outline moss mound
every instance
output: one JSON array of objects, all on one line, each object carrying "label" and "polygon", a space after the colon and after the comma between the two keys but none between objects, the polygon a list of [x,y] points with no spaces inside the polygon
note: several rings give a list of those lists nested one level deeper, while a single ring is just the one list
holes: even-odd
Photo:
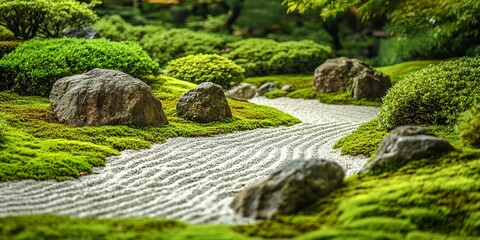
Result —
[{"label": "moss mound", "polygon": [[56,80],[66,76],[82,73],[95,68],[101,68],[119,70],[135,77],[141,77],[153,73],[159,66],[142,50],[138,44],[130,42],[113,42],[103,39],[86,40],[86,39],[66,39],[32,40],[25,42],[19,46],[12,52],[3,57],[0,61],[0,76],[2,80],[0,83],[0,90],[12,90],[21,94],[47,96]]},{"label": "moss mound", "polygon": [[191,55],[171,61],[166,68],[165,75],[198,84],[205,82],[212,82],[221,86],[225,89],[229,89],[234,86],[240,84],[244,79],[244,75],[245,70],[227,58],[214,54],[200,54],[196,55]]},{"label": "moss mound", "polygon": [[435,66],[426,68],[406,76],[390,89],[383,100],[383,104],[380,110],[379,117],[380,124],[386,129],[392,129],[398,126],[411,124],[430,125],[436,124],[445,125],[452,125],[460,114],[470,108],[475,100],[480,98],[480,61],[480,57],[464,58],[457,60],[444,62]]}]

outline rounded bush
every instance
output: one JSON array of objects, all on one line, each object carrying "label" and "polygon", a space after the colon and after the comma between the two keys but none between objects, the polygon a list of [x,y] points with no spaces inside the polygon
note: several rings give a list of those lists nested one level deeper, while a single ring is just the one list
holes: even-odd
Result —
[{"label": "rounded bush", "polygon": [[19,46],[12,52],[3,57],[0,61],[0,76],[3,80],[0,84],[0,90],[5,89],[12,89],[19,94],[38,95],[44,96],[48,95],[55,81],[63,77],[85,72],[95,68],[100,68],[118,70],[136,77],[141,77],[154,72],[159,67],[141,48],[138,44],[131,42],[114,42],[104,39],[96,39],[92,40],[80,39],[65,39],[33,40],[25,42]]},{"label": "rounded bush", "polygon": [[160,26],[148,25],[135,26],[125,21],[121,16],[117,15],[113,15],[109,16],[103,17],[95,23],[94,28],[98,30],[101,36],[108,39],[116,41],[132,41],[137,42],[141,40],[145,35],[159,32],[164,31],[164,28]]},{"label": "rounded bush", "polygon": [[17,41],[0,41],[0,58],[1,58],[5,55],[13,51],[16,47],[22,43],[22,41],[21,41],[15,40]]},{"label": "rounded bush", "polygon": [[8,29],[3,26],[0,26],[0,41],[9,41],[14,39],[15,38],[13,33]]},{"label": "rounded bush", "polygon": [[458,131],[463,142],[469,145],[476,147],[480,147],[480,104],[477,104],[465,112],[461,114],[457,122],[456,126],[456,130]]},{"label": "rounded bush", "polygon": [[475,100],[480,98],[480,57],[473,58],[462,58],[458,60],[444,62],[437,65],[426,68],[405,76],[393,87],[389,90],[383,100],[383,104],[380,110],[379,116],[380,124],[387,129],[392,129],[400,125],[417,124],[430,125],[428,124],[445,125],[450,125],[454,124],[459,114],[467,110]]},{"label": "rounded bush", "polygon": [[231,43],[227,45],[229,50],[223,55],[234,61],[241,66],[245,68],[247,76],[254,76],[280,74],[313,72],[315,68],[333,55],[332,51],[329,47],[318,44],[311,40],[280,42],[268,39],[258,39],[252,38]]},{"label": "rounded bush", "polygon": [[189,55],[200,54],[218,54],[225,44],[227,40],[223,38],[213,34],[192,31],[187,29],[174,29],[152,34],[148,34],[144,36],[140,43],[145,51],[162,67],[164,67],[172,60]]},{"label": "rounded bush", "polygon": [[24,39],[30,39],[38,36],[50,38],[59,37],[66,28],[78,28],[92,24],[97,20],[97,16],[91,8],[99,2],[84,3],[73,0],[58,0],[54,1],[48,0],[0,0],[0,25],[6,26],[17,37]]},{"label": "rounded bush", "polygon": [[243,81],[245,70],[230,60],[216,54],[199,54],[197,55],[191,55],[174,60],[169,63],[166,69],[165,75],[182,80],[192,82],[198,84],[204,82],[212,82],[221,86],[225,89],[228,89],[238,84]]}]

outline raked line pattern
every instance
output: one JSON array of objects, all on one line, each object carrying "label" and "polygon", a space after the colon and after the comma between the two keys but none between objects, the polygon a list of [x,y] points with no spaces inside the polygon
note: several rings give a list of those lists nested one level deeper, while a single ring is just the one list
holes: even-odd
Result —
[{"label": "raked line pattern", "polygon": [[162,144],[156,144],[148,149],[137,151],[125,151],[119,156],[107,158],[106,167],[94,168],[94,174],[63,182],[25,180],[0,183],[0,216],[49,213],[83,217],[158,217],[183,220],[192,223],[215,223],[230,224],[250,222],[250,220],[235,215],[228,205],[235,195],[245,187],[259,181],[294,159],[323,158],[338,162],[346,171],[350,175],[360,170],[366,161],[365,157],[340,156],[338,151],[332,149],[333,143],[359,126],[377,115],[377,109],[372,107],[324,105],[314,100],[300,100],[283,98],[272,100],[256,97],[253,102],[272,106],[289,113],[301,119],[303,123],[290,127],[281,127],[238,132],[210,137],[188,138],[173,138]]}]

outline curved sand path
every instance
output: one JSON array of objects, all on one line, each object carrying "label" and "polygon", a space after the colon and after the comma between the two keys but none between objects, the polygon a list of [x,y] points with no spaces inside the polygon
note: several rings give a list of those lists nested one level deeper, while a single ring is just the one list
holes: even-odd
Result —
[{"label": "curved sand path", "polygon": [[335,161],[345,168],[348,176],[355,173],[364,165],[366,157],[341,156],[331,147],[335,141],[354,130],[361,124],[375,117],[378,109],[371,107],[324,105],[315,100],[304,100],[283,98],[272,100],[256,97],[252,102],[271,106],[289,113],[301,119],[303,123],[290,127],[282,127],[238,132],[211,137],[191,138],[173,138],[162,144],[155,144],[151,148],[139,151],[125,151],[119,156],[107,158],[106,167],[94,168],[94,174],[73,180],[61,182],[25,180],[0,183],[0,216],[47,213],[62,214],[83,217],[89,216],[102,217],[153,217],[174,218],[193,223],[244,223],[252,220],[238,218],[228,206],[234,195],[248,185],[258,181],[294,159],[304,159],[319,157]]}]

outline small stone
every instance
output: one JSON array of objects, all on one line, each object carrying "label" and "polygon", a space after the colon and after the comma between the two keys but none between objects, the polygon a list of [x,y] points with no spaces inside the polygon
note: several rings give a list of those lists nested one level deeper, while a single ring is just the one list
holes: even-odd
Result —
[{"label": "small stone", "polygon": [[255,85],[248,83],[242,83],[239,85],[234,87],[226,92],[225,91],[225,95],[232,98],[243,99],[250,99],[254,97],[257,93],[257,89]]},{"label": "small stone", "polygon": [[295,87],[294,89],[293,87],[289,85],[285,85],[280,89],[283,91],[287,92],[291,92],[295,91]]},{"label": "small stone", "polygon": [[278,88],[277,87],[273,82],[268,82],[264,84],[262,84],[259,88],[259,92],[257,93],[261,96],[262,96],[268,92],[272,91]]},{"label": "small stone", "polygon": [[202,123],[206,123],[233,117],[222,87],[211,82],[205,82],[200,84],[197,88],[193,89],[182,95],[177,103],[176,108],[177,115],[182,118]]},{"label": "small stone", "polygon": [[83,27],[81,28],[73,28],[65,30],[62,35],[64,37],[76,38],[93,39],[99,38],[101,37],[98,31],[92,27]]}]

